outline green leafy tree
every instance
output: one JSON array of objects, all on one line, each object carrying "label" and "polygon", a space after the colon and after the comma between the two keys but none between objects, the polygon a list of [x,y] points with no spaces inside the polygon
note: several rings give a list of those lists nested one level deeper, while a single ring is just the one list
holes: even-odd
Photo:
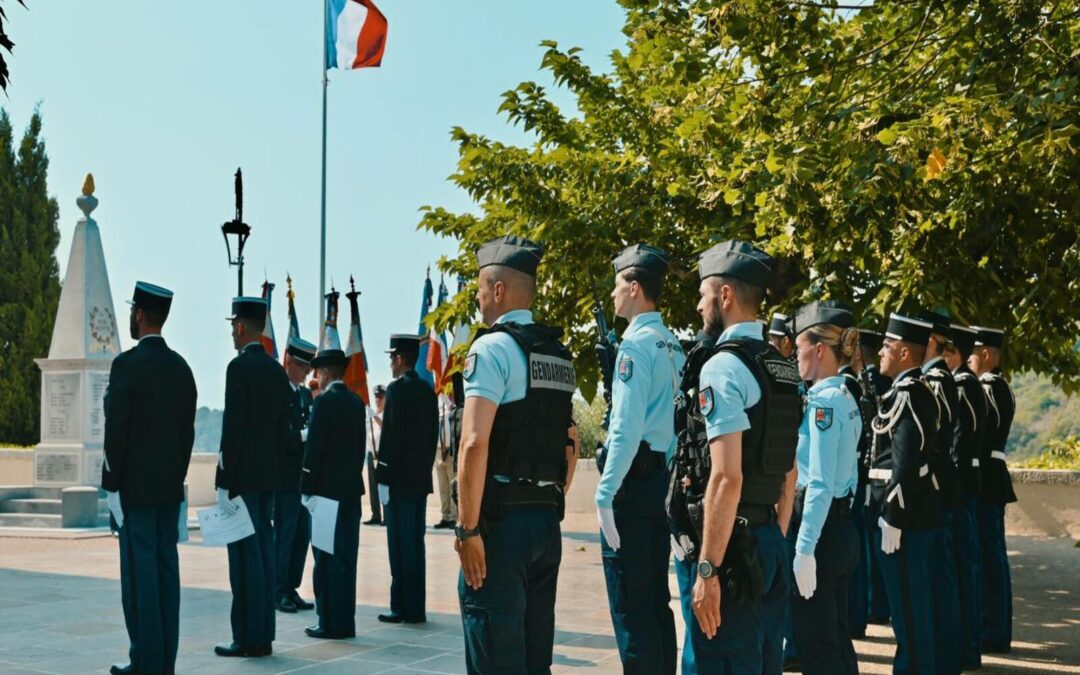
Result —
[{"label": "green leafy tree", "polygon": [[[504,93],[500,111],[531,134],[532,144],[516,147],[455,127],[460,159],[452,179],[479,205],[478,215],[424,206],[420,227],[461,241],[459,257],[442,261],[444,270],[475,278],[474,250],[485,239],[507,233],[526,235],[547,245],[535,309],[546,322],[567,327],[586,398],[594,396],[597,371],[589,330],[592,299],[611,288],[610,258],[624,245],[644,241],[667,248],[676,264],[665,291],[665,318],[676,329],[696,326],[696,256],[714,242],[730,238],[752,239],[781,260],[768,304],[786,310],[815,297],[850,300],[862,311],[862,324],[880,326],[887,311],[924,306],[948,309],[960,322],[1006,326],[1009,332],[1008,367],[1046,373],[1069,391],[1080,389],[1075,310],[1080,299],[1080,139],[1080,10],[1077,2],[986,0],[971,3],[881,2],[855,8],[825,2],[762,0],[624,0],[626,48],[612,53],[610,73],[593,72],[574,50],[543,42],[542,68],[575,98],[577,111],[563,111],[535,81]],[[442,326],[470,314],[472,287],[431,317]]]},{"label": "green leafy tree", "polygon": [[0,441],[24,445],[36,443],[39,439],[40,373],[33,359],[47,355],[59,298],[60,286],[55,251],[59,243],[57,200],[48,196],[46,182],[48,159],[41,136],[42,122],[40,114],[35,112],[18,148],[14,148],[11,122],[5,111],[0,111]]}]

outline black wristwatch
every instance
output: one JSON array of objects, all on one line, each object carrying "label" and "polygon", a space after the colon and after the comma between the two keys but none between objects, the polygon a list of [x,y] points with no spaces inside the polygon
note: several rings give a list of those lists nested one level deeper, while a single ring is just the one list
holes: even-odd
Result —
[{"label": "black wristwatch", "polygon": [[717,568],[710,562],[706,560],[703,560],[698,563],[697,570],[698,576],[704,579],[713,578],[717,573]]},{"label": "black wristwatch", "polygon": [[471,529],[465,529],[459,522],[454,529],[455,535],[458,541],[462,541],[480,534],[480,530],[479,526]]}]

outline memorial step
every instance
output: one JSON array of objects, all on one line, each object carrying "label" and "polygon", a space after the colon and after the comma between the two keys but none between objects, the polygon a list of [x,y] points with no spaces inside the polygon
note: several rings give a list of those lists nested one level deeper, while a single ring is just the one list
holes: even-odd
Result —
[{"label": "memorial step", "polygon": [[62,511],[62,501],[58,499],[28,498],[17,498],[0,501],[0,513],[18,513],[27,514],[60,515]]},{"label": "memorial step", "polygon": [[0,513],[0,527],[18,527],[41,528],[60,528],[62,524],[60,514],[7,513]]}]

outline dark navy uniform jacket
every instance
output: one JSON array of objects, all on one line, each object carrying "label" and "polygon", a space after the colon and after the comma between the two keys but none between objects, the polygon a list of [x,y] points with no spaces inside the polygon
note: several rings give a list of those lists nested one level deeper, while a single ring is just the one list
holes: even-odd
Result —
[{"label": "dark navy uniform jacket", "polygon": [[365,492],[362,472],[366,453],[366,409],[361,399],[340,381],[335,381],[314,402],[309,431],[304,451],[301,485],[301,492],[306,495],[316,495],[340,501],[359,499]]},{"label": "dark navy uniform jacket", "polygon": [[281,491],[294,490],[299,490],[301,469],[305,447],[305,443],[302,437],[302,430],[309,425],[313,398],[310,390],[299,384],[290,394],[290,410],[289,437],[284,458],[279,466],[276,489]]},{"label": "dark navy uniform jacket", "polygon": [[378,452],[377,483],[391,487],[391,497],[421,497],[433,493],[432,473],[438,437],[438,409],[437,398],[432,387],[420,378],[415,370],[409,370],[389,384],[386,393],[382,427]]}]

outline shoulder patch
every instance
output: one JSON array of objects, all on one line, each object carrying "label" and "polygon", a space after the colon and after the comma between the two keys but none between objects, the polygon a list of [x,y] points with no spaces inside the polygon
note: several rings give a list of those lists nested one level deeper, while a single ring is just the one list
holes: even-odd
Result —
[{"label": "shoulder patch", "polygon": [[829,429],[833,422],[833,408],[817,407],[815,410],[815,425],[822,431]]},{"label": "shoulder patch", "polygon": [[698,403],[700,411],[703,416],[708,416],[712,411],[714,407],[714,397],[711,385],[699,391],[698,396]]},{"label": "shoulder patch", "polygon": [[618,367],[618,376],[621,381],[626,382],[632,378],[633,374],[633,362],[632,358],[628,356],[624,356],[619,362]]},{"label": "shoulder patch", "polygon": [[463,378],[470,381],[475,373],[475,368],[477,360],[477,353],[471,353],[466,358],[463,367]]}]

